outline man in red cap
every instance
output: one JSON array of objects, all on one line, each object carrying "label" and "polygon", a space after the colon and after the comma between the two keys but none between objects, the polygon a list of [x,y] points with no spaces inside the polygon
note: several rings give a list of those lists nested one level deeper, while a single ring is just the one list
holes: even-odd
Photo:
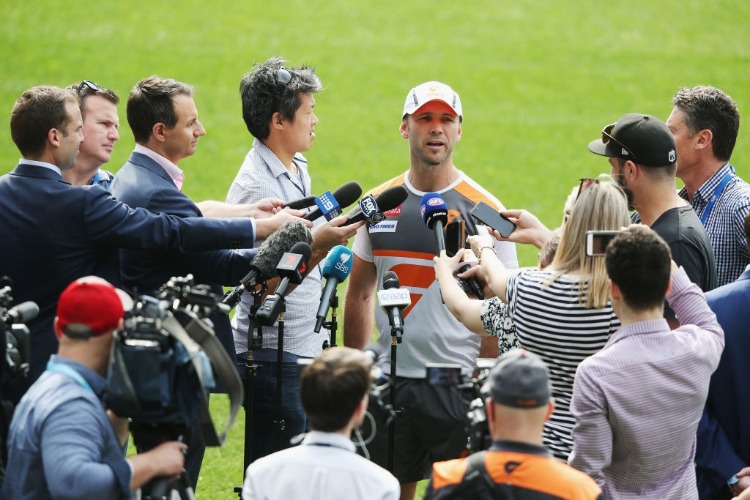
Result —
[{"label": "man in red cap", "polygon": [[1,495],[3,499],[57,498],[72,495],[83,498],[129,498],[131,493],[156,476],[176,476],[182,471],[186,446],[178,442],[167,442],[147,452],[126,459],[123,451],[127,436],[127,422],[105,411],[101,400],[114,332],[123,327],[124,310],[132,306],[131,298],[101,278],[87,277],[72,282],[60,295],[54,327],[59,343],[58,354],[51,357],[47,369],[20,401],[11,424],[8,441],[8,465]]}]

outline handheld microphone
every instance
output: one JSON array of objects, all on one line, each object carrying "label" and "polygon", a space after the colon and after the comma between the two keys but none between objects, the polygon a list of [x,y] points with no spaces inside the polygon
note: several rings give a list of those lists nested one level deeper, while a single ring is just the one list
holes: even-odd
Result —
[{"label": "handheld microphone", "polygon": [[284,253],[276,268],[278,274],[282,278],[273,295],[267,296],[257,311],[255,317],[258,323],[265,326],[270,326],[274,324],[280,312],[283,298],[288,292],[289,284],[297,284],[301,283],[307,270],[307,264],[312,254],[312,250],[309,243],[302,241],[294,244],[289,252]]},{"label": "handheld microphone", "polygon": [[408,196],[408,190],[403,186],[400,185],[389,188],[374,198],[370,195],[364,197],[354,209],[347,213],[349,219],[343,224],[344,226],[356,223],[363,220],[367,220],[368,224],[373,225],[385,219],[384,212],[395,208],[405,201]]},{"label": "handheld microphone", "polygon": [[251,289],[261,282],[277,276],[276,266],[283,254],[291,249],[295,243],[302,242],[311,243],[312,235],[302,222],[296,221],[291,221],[284,224],[264,241],[250,266],[250,270],[240,281],[240,285],[232,289],[223,299],[223,303],[233,307],[239,302],[241,294],[246,290]]},{"label": "handheld microphone", "polygon": [[407,307],[411,304],[410,293],[408,289],[400,287],[398,276],[392,270],[385,273],[383,280],[383,290],[378,291],[378,300],[379,306],[385,310],[389,318],[389,322],[392,328],[392,332],[403,333],[403,329],[404,323],[401,314],[401,310]]},{"label": "handheld microphone", "polygon": [[[350,181],[337,189],[332,195],[326,191],[320,198],[320,205],[305,216],[304,219],[311,221],[315,220],[321,216],[326,214],[336,207],[345,207],[350,205],[358,199],[362,192],[361,186],[356,181]],[[330,209],[324,211],[322,207],[327,207],[330,206]],[[315,203],[318,204],[318,198]]]},{"label": "handheld microphone", "polygon": [[438,193],[431,192],[423,195],[420,205],[420,211],[423,219],[428,228],[434,231],[438,247],[438,255],[445,249],[444,226],[447,222],[448,216],[448,208],[445,202]]},{"label": "handheld microphone", "polygon": [[322,271],[322,276],[327,278],[316,317],[316,322],[314,330],[315,334],[319,332],[331,306],[331,300],[336,291],[337,285],[346,280],[351,271],[353,264],[353,254],[350,249],[342,245],[335,245],[329,252],[326,258]]},{"label": "handheld microphone", "polygon": [[303,198],[283,204],[282,208],[298,209],[302,209],[314,206],[315,204],[315,196],[309,196],[304,198]]},{"label": "handheld microphone", "polygon": [[9,324],[20,323],[25,323],[36,318],[39,312],[39,307],[35,302],[27,301],[13,307],[6,312],[7,319]]}]

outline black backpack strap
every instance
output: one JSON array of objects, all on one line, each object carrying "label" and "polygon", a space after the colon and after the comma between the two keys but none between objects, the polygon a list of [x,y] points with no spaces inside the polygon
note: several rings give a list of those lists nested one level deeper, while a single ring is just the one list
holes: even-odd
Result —
[{"label": "black backpack strap", "polygon": [[494,498],[492,492],[494,487],[494,483],[487,470],[485,464],[485,450],[471,455],[467,458],[467,467],[462,480],[462,491],[470,491],[473,493],[472,497],[481,500],[491,500]]}]

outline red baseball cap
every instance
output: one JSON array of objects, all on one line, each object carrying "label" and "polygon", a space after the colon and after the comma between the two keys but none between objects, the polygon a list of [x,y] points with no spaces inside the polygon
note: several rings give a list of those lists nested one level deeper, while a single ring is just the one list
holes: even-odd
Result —
[{"label": "red baseball cap", "polygon": [[89,276],[73,281],[62,293],[58,301],[57,312],[58,336],[62,333],[69,337],[83,339],[101,335],[115,329],[124,315],[124,311],[132,308],[133,301],[125,292],[116,288],[102,278]]}]

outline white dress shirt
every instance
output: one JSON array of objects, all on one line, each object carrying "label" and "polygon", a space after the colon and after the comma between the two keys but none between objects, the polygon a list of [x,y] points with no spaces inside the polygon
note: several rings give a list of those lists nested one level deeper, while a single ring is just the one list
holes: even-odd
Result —
[{"label": "white dress shirt", "polygon": [[350,440],[339,434],[313,431],[308,433],[299,446],[280,451],[257,460],[248,467],[244,483],[242,495],[242,499],[285,500],[305,499],[348,500],[364,499],[371,500],[399,499],[400,487],[395,477],[379,466],[356,454],[354,445]]}]

